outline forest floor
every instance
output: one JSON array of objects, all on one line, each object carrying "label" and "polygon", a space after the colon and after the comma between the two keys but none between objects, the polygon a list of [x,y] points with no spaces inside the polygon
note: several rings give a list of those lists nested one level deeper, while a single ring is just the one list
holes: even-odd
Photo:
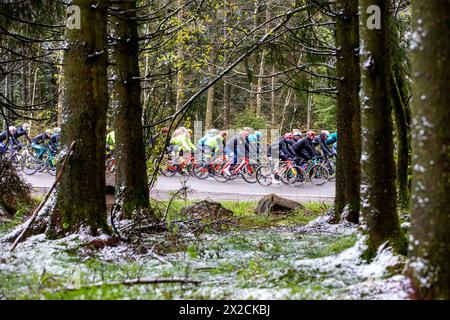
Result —
[{"label": "forest floor", "polygon": [[[233,211],[239,222],[233,228],[216,231],[206,230],[199,234],[184,233],[182,242],[174,231],[153,234],[145,239],[147,251],[130,244],[118,243],[112,246],[93,246],[93,238],[84,234],[74,234],[58,240],[47,240],[44,235],[33,236],[19,245],[14,252],[9,252],[10,243],[0,242],[0,299],[408,299],[409,282],[402,273],[405,258],[394,255],[388,248],[379,252],[376,258],[370,263],[361,260],[360,255],[364,247],[358,226],[350,224],[331,225],[326,222],[328,206],[317,203],[305,204],[305,208],[291,215],[278,217],[253,214],[254,202],[223,202],[223,206]],[[117,283],[132,279],[164,279],[168,278],[195,280],[200,283],[177,283],[126,285]],[[20,213],[14,220],[0,223],[0,237],[26,218]],[[185,204],[177,200],[172,209],[177,210]]]}]

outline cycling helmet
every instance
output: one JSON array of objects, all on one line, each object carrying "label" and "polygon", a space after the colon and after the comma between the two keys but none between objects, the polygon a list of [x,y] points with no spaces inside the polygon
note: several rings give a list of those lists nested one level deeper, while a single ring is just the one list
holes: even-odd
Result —
[{"label": "cycling helmet", "polygon": [[325,138],[329,135],[330,135],[329,131],[325,130],[323,130],[321,131],[321,135],[324,139]]},{"label": "cycling helmet", "polygon": [[261,138],[263,135],[261,131],[257,130],[256,132],[255,130],[255,135],[257,138]]},{"label": "cycling helmet", "polygon": [[8,128],[10,132],[14,133],[15,131],[16,133],[16,127],[14,126],[9,126],[9,128]]},{"label": "cycling helmet", "polygon": [[51,135],[52,133],[53,135],[53,130],[51,129],[46,129],[45,132],[46,133]]},{"label": "cycling helmet", "polygon": [[297,130],[293,132],[293,136],[300,136],[301,138],[302,135],[300,131],[298,130],[297,132]]},{"label": "cycling helmet", "polygon": [[289,139],[293,139],[293,134],[289,132],[284,134],[284,138]]},{"label": "cycling helmet", "polygon": [[53,129],[53,133],[56,134],[62,133],[61,132],[61,128],[57,127]]},{"label": "cycling helmet", "polygon": [[215,134],[219,133],[219,130],[214,128],[210,129],[205,133],[212,135],[216,135]]},{"label": "cycling helmet", "polygon": [[315,139],[314,138],[316,134],[314,131],[310,130],[308,130],[307,133],[307,137],[311,139]]},{"label": "cycling helmet", "polygon": [[184,133],[184,129],[185,128],[181,127],[177,129],[176,129],[173,134],[173,137],[176,137]]}]

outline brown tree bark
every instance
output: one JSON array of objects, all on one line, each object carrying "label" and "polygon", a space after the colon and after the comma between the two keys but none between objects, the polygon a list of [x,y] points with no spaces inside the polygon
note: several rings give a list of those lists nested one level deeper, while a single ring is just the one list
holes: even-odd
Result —
[{"label": "brown tree bark", "polygon": [[[207,102],[205,116],[205,129],[210,129],[214,127],[213,122],[214,107],[215,99],[215,86],[212,86],[208,89],[207,94]],[[212,50],[210,56],[210,63],[211,65],[209,69],[210,69],[211,76],[214,77],[216,73],[215,60],[215,54],[216,54],[214,50]]]},{"label": "brown tree bark", "polygon": [[143,136],[141,94],[138,51],[139,49],[136,16],[136,0],[122,1],[116,4],[117,10],[112,16],[111,20],[113,29],[114,41],[112,56],[115,79],[114,86],[114,100],[113,105],[115,118],[116,152],[117,167],[116,176],[116,197],[122,205],[122,212],[128,218],[134,210],[140,208],[149,208],[149,192],[146,167],[144,140]]},{"label": "brown tree bark", "polygon": [[401,71],[402,67],[396,64],[393,68],[391,75],[391,86],[393,91],[391,97],[391,101],[394,113],[397,148],[396,176],[397,178],[397,193],[398,205],[400,209],[405,210],[409,209],[410,194],[408,184],[408,170],[410,162],[409,149],[410,151],[409,132],[409,125],[407,122],[406,111],[406,106],[408,99],[404,76]]},{"label": "brown tree bark", "polygon": [[72,157],[68,161],[62,174],[60,183],[57,189],[56,207],[52,219],[54,227],[60,227],[64,231],[75,231],[83,225],[88,226],[93,234],[97,233],[98,229],[109,230],[106,223],[105,190],[105,143],[106,113],[108,105],[107,74],[107,33],[106,12],[108,5],[108,0],[74,0],[73,4],[79,6],[81,11],[81,29],[66,29],[66,39],[69,46],[64,55],[64,79],[65,91],[63,111],[62,138],[62,148],[67,150],[72,141],[76,141],[76,149]]},{"label": "brown tree bark", "polygon": [[443,0],[417,1],[412,3],[413,21],[412,66],[414,83],[412,142],[413,150],[413,186],[411,224],[409,247],[409,271],[415,291],[415,297],[423,299],[450,299],[450,176],[450,114],[448,109],[450,98],[450,75],[448,71],[450,60],[450,2]]},{"label": "brown tree bark", "polygon": [[360,72],[358,50],[360,43],[359,39],[358,12],[358,0],[336,0],[336,12],[340,12],[336,21],[336,40],[337,54],[336,69],[337,75],[340,79],[337,84],[338,95],[336,105],[337,127],[339,143],[337,158],[336,181],[335,207],[334,218],[335,222],[339,222],[345,209],[346,219],[351,222],[358,223],[360,207],[360,177],[361,133],[361,118],[359,96]]},{"label": "brown tree bark", "polygon": [[[406,249],[404,236],[399,226],[399,220],[397,212],[395,180],[395,166],[393,152],[393,139],[392,106],[390,102],[391,57],[390,42],[392,15],[390,9],[391,1],[377,0],[359,0],[361,10],[360,14],[361,58],[361,93],[362,150],[361,163],[362,167],[361,184],[362,207],[361,211],[364,224],[367,228],[368,242],[367,258],[371,258],[379,246],[387,241],[397,252],[402,252]],[[369,29],[369,18],[373,15],[367,13],[367,8],[374,5],[380,9],[380,19],[381,29]]]},{"label": "brown tree bark", "polygon": [[397,22],[394,21],[392,35],[393,35],[392,48],[393,53],[392,55],[391,86],[391,101],[394,113],[397,151],[396,158],[397,197],[398,201],[398,205],[401,210],[409,210],[410,194],[408,184],[408,169],[411,161],[410,156],[410,124],[408,121],[407,111],[409,108],[409,96],[406,77],[406,70],[404,58],[405,54],[400,45],[400,32],[397,27]]}]

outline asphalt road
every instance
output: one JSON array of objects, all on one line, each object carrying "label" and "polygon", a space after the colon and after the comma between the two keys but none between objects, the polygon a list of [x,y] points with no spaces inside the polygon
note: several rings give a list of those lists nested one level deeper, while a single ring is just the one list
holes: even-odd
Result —
[{"label": "asphalt road", "polygon": [[[185,184],[191,189],[188,194],[188,198],[194,200],[204,199],[238,201],[246,201],[257,200],[266,195],[273,193],[283,197],[298,201],[302,201],[313,202],[313,201],[330,203],[334,200],[335,188],[334,182],[329,182],[323,185],[318,186],[307,183],[299,187],[288,186],[283,184],[267,186],[262,186],[257,183],[253,184],[247,183],[241,179],[238,179],[224,183],[218,182],[212,178],[205,180],[200,180],[193,177],[188,177]],[[155,186],[150,194],[152,198],[163,200],[167,199],[182,186],[182,182],[186,177],[174,176],[176,177],[168,177],[160,176]],[[48,191],[54,181],[55,177],[51,176],[47,173],[37,173],[32,176],[21,175],[34,187],[35,192],[42,193]]]}]

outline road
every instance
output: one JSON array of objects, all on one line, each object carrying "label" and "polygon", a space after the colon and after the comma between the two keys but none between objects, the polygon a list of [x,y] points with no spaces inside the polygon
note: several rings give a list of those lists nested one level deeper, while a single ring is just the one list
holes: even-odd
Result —
[{"label": "road", "polygon": [[[307,183],[299,187],[293,187],[282,184],[265,187],[258,184],[249,184],[240,179],[235,180],[224,183],[220,183],[213,179],[201,180],[191,177],[189,177],[185,184],[192,190],[188,195],[188,199],[195,200],[203,199],[237,201],[247,201],[258,200],[263,196],[272,193],[297,201],[310,202],[323,202],[330,203],[334,200],[335,188],[334,182],[329,182],[321,186],[318,186]],[[160,176],[155,186],[150,194],[152,198],[163,200],[167,199],[182,186],[182,181],[187,178],[178,176],[172,177],[168,177]],[[34,187],[35,192],[42,193],[48,191],[53,183],[55,178],[46,173],[37,173],[32,176],[21,175]]]}]

